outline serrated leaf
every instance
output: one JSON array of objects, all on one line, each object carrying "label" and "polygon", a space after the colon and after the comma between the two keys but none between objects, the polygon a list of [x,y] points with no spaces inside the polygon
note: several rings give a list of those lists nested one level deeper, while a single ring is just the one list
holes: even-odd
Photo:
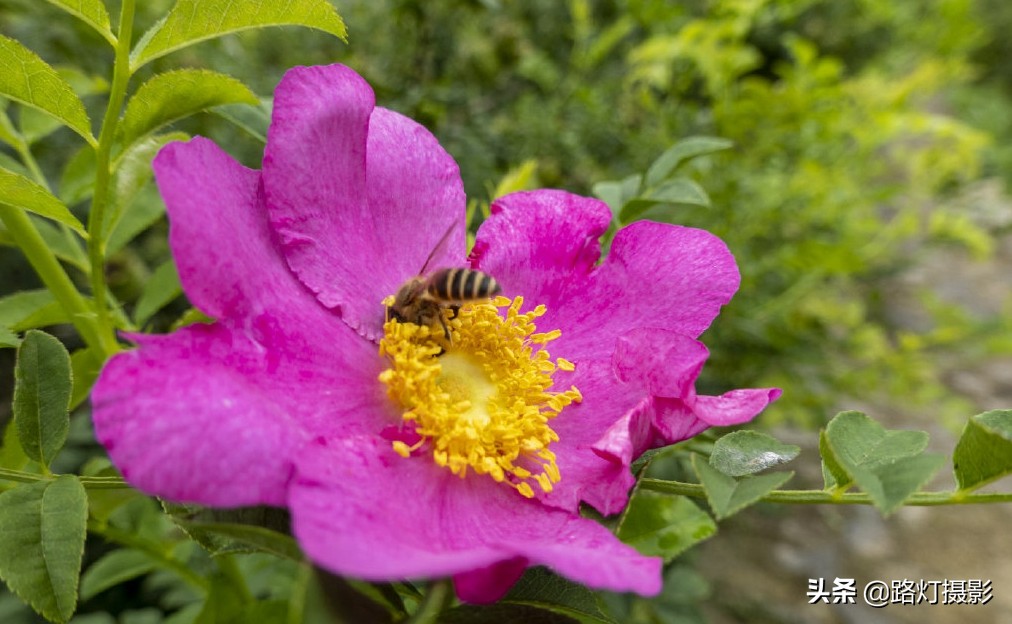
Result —
[{"label": "serrated leaf", "polygon": [[621,540],[637,549],[643,555],[662,556],[667,563],[693,545],[712,536],[716,531],[716,525],[712,518],[686,497],[669,495],[647,490],[636,490],[622,517],[617,533]]},{"label": "serrated leaf", "polygon": [[739,430],[721,437],[715,443],[709,459],[710,465],[726,475],[737,477],[760,472],[774,466],[791,461],[800,453],[800,446],[784,444],[767,434],[748,430]]},{"label": "serrated leaf", "polygon": [[600,610],[595,593],[583,586],[563,578],[542,567],[535,567],[527,570],[521,578],[499,603],[524,605],[534,607],[570,617],[583,624],[614,624],[615,620]]},{"label": "serrated leaf", "polygon": [[793,472],[773,473],[765,475],[747,476],[740,479],[736,479],[717,470],[698,455],[692,454],[692,464],[706,492],[708,501],[718,519],[724,519],[758,501],[766,494],[784,484],[793,476]]},{"label": "serrated leaf", "polygon": [[0,204],[15,208],[20,208],[65,224],[84,236],[86,232],[84,226],[61,201],[40,185],[25,177],[0,168]]},{"label": "serrated leaf", "polygon": [[105,6],[101,0],[46,0],[50,3],[77,17],[94,29],[108,41],[114,42],[115,40],[110,28],[109,16]]},{"label": "serrated leaf", "polygon": [[149,555],[141,551],[129,549],[120,549],[107,554],[88,567],[81,577],[80,588],[80,598],[85,601],[110,588],[137,577],[146,574],[156,568],[156,563]]},{"label": "serrated leaf", "polygon": [[0,66],[6,69],[0,73],[0,94],[11,99],[40,110],[56,118],[76,132],[90,144],[94,146],[98,143],[91,133],[91,123],[83,104],[71,87],[56,71],[32,51],[13,39],[0,35]]},{"label": "serrated leaf", "polygon": [[[114,197],[112,210],[108,212],[103,231],[108,234],[120,226],[120,221],[135,199],[152,177],[153,171],[150,163],[164,145],[172,142],[189,140],[190,136],[182,132],[173,132],[146,138],[132,145],[117,161],[114,179]],[[157,218],[161,211],[157,215],[152,211],[151,216]]]},{"label": "serrated leaf", "polygon": [[156,269],[147,281],[137,303],[135,311],[135,323],[139,326],[144,325],[152,315],[182,294],[182,288],[175,263],[170,259]]},{"label": "serrated leaf", "polygon": [[657,158],[647,171],[645,182],[648,187],[655,186],[670,175],[676,168],[686,161],[699,156],[732,148],[734,143],[730,140],[714,137],[698,136],[684,139],[674,145]]},{"label": "serrated leaf", "polygon": [[888,430],[861,412],[849,411],[840,413],[832,419],[820,437],[820,449],[823,453],[823,458],[839,485],[848,485],[851,480],[868,494],[876,506],[885,514],[891,513],[930,479],[945,461],[945,457],[937,454],[922,454],[928,443],[928,433],[919,431]]},{"label": "serrated leaf", "polygon": [[66,441],[69,428],[69,416],[68,409],[71,391],[71,372],[69,355],[59,340],[43,332],[31,330],[27,333],[17,353],[13,407],[14,417],[22,447],[30,458],[47,467]]},{"label": "serrated leaf", "polygon": [[342,19],[332,5],[325,0],[289,0],[285,2],[276,2],[272,0],[178,0],[166,18],[155,25],[140,40],[131,55],[131,69],[135,70],[149,61],[184,47],[212,38],[244,30],[264,27],[290,25],[309,27],[332,34],[346,41],[346,29]]},{"label": "serrated leaf", "polygon": [[260,103],[254,93],[239,80],[227,75],[207,70],[195,69],[180,69],[156,75],[143,83],[129,100],[120,127],[120,141],[122,145],[129,146],[139,139],[175,121],[219,105],[242,103],[255,106]]},{"label": "serrated leaf", "polygon": [[19,486],[0,494],[0,548],[0,575],[14,593],[49,620],[62,623],[68,621],[76,609],[78,580],[86,535],[87,500],[84,488],[74,475],[63,475],[54,480]]},{"label": "serrated leaf", "polygon": [[978,488],[999,478],[1012,473],[1012,410],[993,410],[971,417],[954,449],[953,460],[955,477],[960,490],[966,491]]},{"label": "serrated leaf", "polygon": [[296,541],[292,537],[264,527],[244,524],[222,523],[188,522],[180,520],[176,523],[193,537],[200,533],[200,542],[207,542],[210,536],[224,539],[238,544],[225,544],[221,539],[216,542],[219,546],[214,552],[265,552],[296,561],[302,561],[304,557]]},{"label": "serrated leaf", "polygon": [[297,561],[303,561],[301,550],[290,534],[290,518],[285,510],[263,506],[228,509],[218,509],[171,503],[163,501],[163,507],[173,521],[205,549],[214,554],[234,552],[267,552]]}]

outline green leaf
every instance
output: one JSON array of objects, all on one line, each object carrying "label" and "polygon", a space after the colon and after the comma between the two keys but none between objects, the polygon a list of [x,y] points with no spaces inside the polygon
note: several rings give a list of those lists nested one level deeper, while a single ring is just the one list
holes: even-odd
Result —
[{"label": "green leaf", "polygon": [[[54,316],[50,311],[54,306],[59,309],[58,305],[49,290],[32,290],[19,292],[0,298],[0,327],[20,331],[41,326],[36,322],[50,320]],[[65,314],[61,319],[56,322],[65,321]]]},{"label": "green leaf", "polygon": [[14,416],[22,446],[29,457],[47,467],[65,442],[69,429],[69,416],[68,409],[71,391],[71,372],[69,355],[59,340],[43,332],[32,330],[27,333],[17,353],[13,407]]},{"label": "green leaf", "polygon": [[768,434],[746,430],[741,430],[725,435],[716,441],[709,459],[710,465],[726,475],[737,477],[760,472],[774,466],[791,461],[800,453],[800,446],[783,444]]},{"label": "green leaf", "polygon": [[169,503],[163,500],[162,505],[173,521],[203,547],[213,554],[236,552],[266,552],[297,561],[303,561],[301,550],[290,534],[290,518],[285,510],[263,506],[228,509],[203,508],[199,506]]},{"label": "green leaf", "polygon": [[[296,541],[290,536],[264,527],[247,524],[191,522],[177,520],[178,525],[204,544],[214,538],[225,538],[224,542],[234,542],[226,546],[217,548],[213,552],[264,552],[295,561],[302,561],[304,557]],[[217,540],[216,544],[223,544],[223,540]]]},{"label": "green leaf", "polygon": [[21,342],[20,338],[8,328],[0,326],[0,348],[6,348],[17,347]]},{"label": "green leaf", "polygon": [[622,224],[633,222],[649,209],[659,205],[684,205],[702,207],[710,207],[710,200],[705,191],[695,182],[686,178],[676,178],[667,182],[661,187],[649,192],[645,195],[628,200],[619,212],[619,219]]},{"label": "green leaf", "polygon": [[636,490],[620,521],[617,534],[622,541],[632,546],[645,555],[662,556],[667,563],[693,545],[714,535],[717,527],[712,518],[689,499],[682,496],[673,496],[647,490]]},{"label": "green leaf", "polygon": [[0,494],[0,548],[0,575],[14,593],[49,620],[62,623],[68,621],[76,609],[78,580],[86,535],[87,500],[84,488],[74,475],[63,475],[54,480],[19,486]]},{"label": "green leaf", "polygon": [[25,107],[21,111],[19,117],[19,123],[22,137],[27,145],[32,145],[59,129],[63,127],[63,123],[59,120],[46,113],[42,112],[35,108]]},{"label": "green leaf", "polygon": [[256,106],[229,104],[214,108],[211,112],[239,128],[261,143],[266,143],[266,135],[270,122],[273,105],[273,98],[261,98]]},{"label": "green leaf", "polygon": [[0,468],[4,468],[14,470],[21,470],[28,464],[29,458],[25,455],[19,440],[17,428],[15,423],[12,419],[7,422],[0,447]]},{"label": "green leaf", "polygon": [[173,122],[218,105],[242,103],[250,105],[258,105],[259,101],[253,92],[240,81],[228,75],[200,69],[180,69],[156,75],[143,83],[128,102],[120,127],[120,140],[122,145],[129,146],[139,139]]},{"label": "green leaf", "polygon": [[111,225],[107,241],[107,254],[111,255],[117,252],[138,235],[160,220],[165,212],[164,204],[156,190],[149,190],[149,186],[145,185],[142,192],[138,194],[137,201],[132,202],[128,209],[121,210],[122,215],[115,224]]},{"label": "green leaf", "polygon": [[62,172],[59,185],[59,198],[69,207],[83,202],[91,197],[93,193],[96,169],[95,150],[88,146],[84,146],[69,159]]},{"label": "green leaf", "polygon": [[656,185],[666,178],[683,163],[695,157],[729,149],[735,144],[730,140],[715,137],[698,136],[684,139],[674,145],[657,158],[647,171],[646,178],[646,186],[651,187]]},{"label": "green leaf", "polygon": [[633,174],[620,181],[605,181],[593,185],[592,192],[609,206],[613,215],[617,218],[626,203],[639,192],[642,178],[639,174]]},{"label": "green leaf", "polygon": [[828,440],[825,430],[821,430],[819,438],[819,448],[822,461],[822,472],[826,489],[835,488],[845,488],[852,484],[853,480],[846,470],[836,459]]},{"label": "green leaf", "polygon": [[86,399],[102,367],[102,362],[89,348],[76,350],[71,356],[72,379],[73,383],[69,409],[74,409]]},{"label": "green leaf", "polygon": [[90,26],[111,43],[115,40],[110,28],[109,16],[105,6],[101,0],[46,0],[52,4],[77,17]]},{"label": "green leaf", "polygon": [[736,479],[715,469],[698,455],[692,454],[692,464],[706,492],[708,501],[718,519],[726,518],[758,501],[766,494],[784,484],[793,476],[794,472],[778,473],[745,477]]},{"label": "green leaf", "polygon": [[138,43],[131,55],[131,69],[135,70],[149,61],[184,47],[212,38],[244,30],[272,26],[292,25],[309,27],[333,34],[346,41],[346,28],[341,18],[331,4],[325,0],[288,0],[284,3],[271,0],[178,0],[169,14],[146,33]]},{"label": "green leaf", "polygon": [[156,269],[146,283],[138,301],[135,311],[135,321],[138,326],[144,325],[152,315],[182,294],[182,289],[175,263],[170,259]]},{"label": "green leaf", "polygon": [[83,104],[71,87],[56,71],[33,52],[15,40],[0,35],[0,67],[6,68],[0,74],[0,94],[11,99],[45,112],[59,120],[83,137],[90,144],[94,146],[98,143],[91,133],[91,123]]},{"label": "green leaf", "polygon": [[156,562],[144,552],[130,549],[120,549],[107,554],[91,565],[81,577],[80,592],[80,598],[85,601],[110,588],[137,577],[146,574],[156,568]]},{"label": "green leaf", "polygon": [[[114,194],[113,209],[108,212],[103,231],[109,233],[119,226],[121,220],[135,199],[152,177],[153,173],[151,162],[163,146],[171,142],[189,140],[190,136],[182,132],[173,132],[146,138],[132,145],[117,161],[114,182]],[[160,203],[156,202],[156,210],[150,214],[157,219],[161,214]]]},{"label": "green leaf", "polygon": [[978,488],[1012,472],[1012,410],[993,410],[971,417],[954,449],[953,460],[955,477],[960,490],[965,491]]},{"label": "green leaf", "polygon": [[0,203],[15,208],[24,209],[34,213],[57,221],[70,227],[85,237],[86,233],[84,226],[69,210],[62,202],[43,187],[25,177],[0,168]]},{"label": "green leaf", "polygon": [[922,454],[928,442],[928,433],[919,431],[887,430],[861,412],[841,412],[829,423],[820,439],[820,448],[827,466],[835,465],[830,471],[840,487],[851,480],[867,493],[883,514],[889,514],[928,481],[944,462],[946,457],[938,454]]},{"label": "green leaf", "polygon": [[563,578],[540,566],[528,569],[518,582],[499,603],[530,606],[573,618],[577,621],[586,624],[614,624],[615,620],[600,610],[595,593],[583,586]]}]

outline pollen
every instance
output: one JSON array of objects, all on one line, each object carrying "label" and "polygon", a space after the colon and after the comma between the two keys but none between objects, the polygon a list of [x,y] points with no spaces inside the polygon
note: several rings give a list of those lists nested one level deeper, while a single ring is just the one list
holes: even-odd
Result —
[{"label": "pollen", "polygon": [[486,475],[517,490],[523,496],[532,498],[536,487],[547,494],[562,477],[550,446],[560,438],[549,424],[566,406],[582,400],[579,392],[573,385],[566,391],[553,391],[555,373],[575,371],[574,364],[561,358],[553,362],[545,345],[562,334],[557,330],[539,333],[534,322],[546,312],[543,305],[521,314],[524,299],[499,297],[493,301],[464,305],[455,316],[447,309],[443,314],[451,338],[447,341],[440,323],[432,327],[388,319],[379,349],[390,365],[378,378],[386,385],[389,398],[402,410],[403,428],[413,431],[418,441],[410,445],[402,441],[393,442],[393,449],[405,459],[428,455],[432,461],[464,479],[468,474]]}]

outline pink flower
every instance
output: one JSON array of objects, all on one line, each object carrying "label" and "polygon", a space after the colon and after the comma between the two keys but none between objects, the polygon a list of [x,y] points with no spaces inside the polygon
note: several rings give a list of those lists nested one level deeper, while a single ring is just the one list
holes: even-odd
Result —
[{"label": "pink flower", "polygon": [[[290,508],[295,535],[310,559],[336,573],[372,580],[452,576],[462,599],[486,602],[500,597],[529,565],[544,565],[589,587],[654,594],[660,590],[660,559],[642,556],[577,511],[582,500],[608,515],[622,510],[633,482],[629,463],[647,449],[691,437],[709,426],[745,423],[779,395],[779,390],[737,390],[718,397],[696,396],[693,385],[708,353],[697,339],[740,283],[734,259],[720,240],[700,230],[642,221],[617,232],[608,259],[596,267],[610,212],[601,202],[559,191],[520,192],[496,201],[469,258],[465,258],[465,200],[457,165],[424,127],[375,105],[372,89],[353,70],[338,65],[292,69],[278,86],[262,171],[248,170],[204,138],[168,145],[153,164],[170,219],[170,242],[188,299],[216,321],[161,336],[130,335],[139,347],[109,360],[93,392],[95,432],[129,483],[158,496],[212,506],[275,505]],[[526,302],[496,316],[491,305],[463,311],[455,321],[453,342],[418,356],[443,334],[409,323],[384,325],[384,300],[417,273],[448,229],[450,239],[436,253],[430,267],[474,267],[495,276],[509,299],[522,295]],[[479,330],[478,314],[492,315],[498,330]],[[436,378],[416,372],[418,362],[442,375]]]}]

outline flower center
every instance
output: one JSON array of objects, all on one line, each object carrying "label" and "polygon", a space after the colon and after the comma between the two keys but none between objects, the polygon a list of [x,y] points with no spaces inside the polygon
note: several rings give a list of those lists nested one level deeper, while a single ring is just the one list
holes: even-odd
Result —
[{"label": "flower center", "polygon": [[465,305],[454,318],[450,310],[442,312],[451,337],[448,343],[438,322],[432,327],[391,319],[386,322],[380,352],[391,364],[378,378],[386,385],[389,397],[403,410],[402,419],[420,439],[412,445],[400,440],[392,442],[394,450],[405,458],[422,449],[431,450],[433,461],[463,478],[470,471],[491,476],[495,481],[509,484],[526,497],[534,497],[532,482],[548,493],[560,478],[555,456],[548,446],[559,439],[548,423],[566,406],[583,398],[575,387],[561,392],[550,392],[556,370],[573,371],[573,364],[559,357],[553,363],[544,345],[562,334],[559,330],[537,334],[534,320],[546,313],[543,305],[521,315],[522,298],[498,297],[492,302]]}]

